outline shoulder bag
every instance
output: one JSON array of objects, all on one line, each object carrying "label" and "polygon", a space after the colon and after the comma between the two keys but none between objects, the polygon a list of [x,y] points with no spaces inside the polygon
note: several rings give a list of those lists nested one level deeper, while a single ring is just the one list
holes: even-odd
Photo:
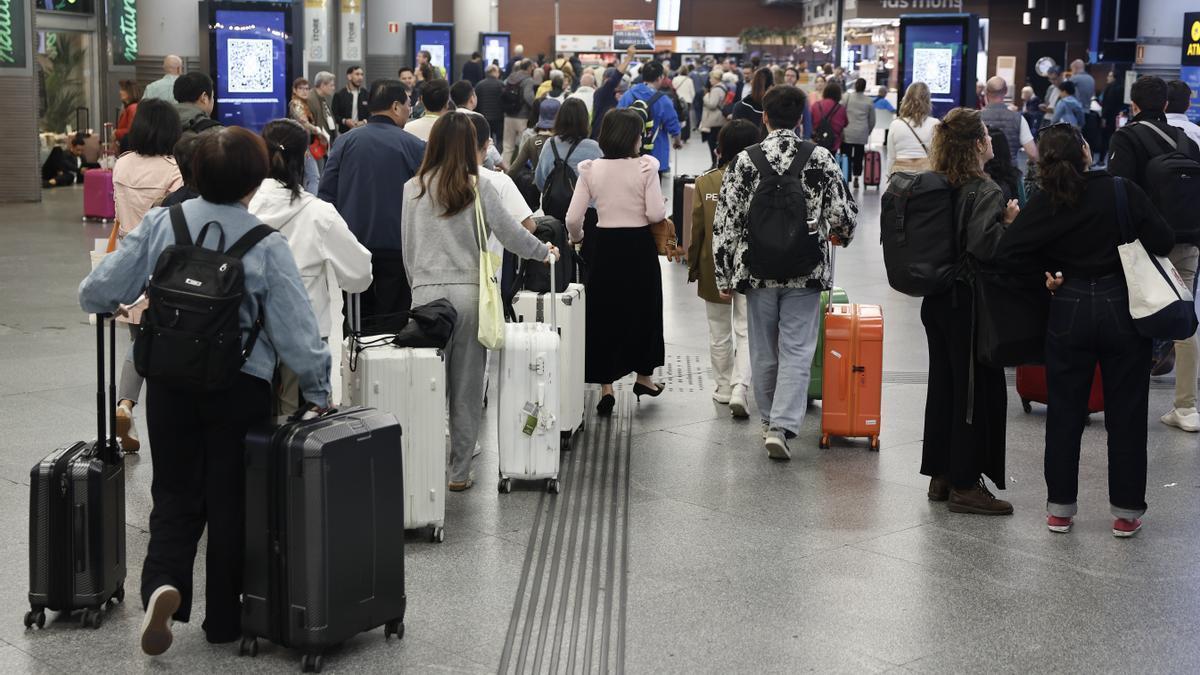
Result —
[{"label": "shoulder bag", "polygon": [[498,277],[499,257],[487,249],[487,234],[479,192],[476,187],[474,203],[476,226],[476,237],[480,252],[479,269],[478,331],[477,338],[484,347],[491,350],[500,350],[504,343],[504,315]]}]

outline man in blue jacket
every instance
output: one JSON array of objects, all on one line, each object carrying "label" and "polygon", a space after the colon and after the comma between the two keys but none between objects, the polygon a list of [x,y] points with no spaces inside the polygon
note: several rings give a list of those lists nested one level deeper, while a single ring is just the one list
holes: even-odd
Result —
[{"label": "man in blue jacket", "polygon": [[[683,147],[680,136],[681,128],[672,99],[663,92],[651,106],[654,140],[652,155],[659,161],[660,173],[670,172],[670,144],[677,148]],[[629,89],[618,103],[618,108],[627,108],[636,100],[650,101],[664,84],[665,74],[662,64],[657,61],[650,61],[641,68],[640,73],[643,81]]]},{"label": "man in blue jacket", "polygon": [[401,210],[399,200],[405,183],[416,174],[423,160],[425,143],[402,128],[408,120],[411,110],[411,102],[403,83],[398,80],[380,80],[372,83],[368,123],[338,137],[333,146],[320,182],[318,196],[335,206],[359,241],[372,252],[373,283],[361,296],[360,308],[364,319],[363,329],[386,328],[387,317],[406,311],[411,307],[411,292],[403,262],[401,239]]}]

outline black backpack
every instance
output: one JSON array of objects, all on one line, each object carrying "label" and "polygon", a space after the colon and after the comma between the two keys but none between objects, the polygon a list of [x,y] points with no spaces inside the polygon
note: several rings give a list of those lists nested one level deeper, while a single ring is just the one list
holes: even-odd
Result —
[{"label": "black backpack", "polygon": [[545,215],[561,220],[565,220],[567,210],[572,199],[578,174],[569,166],[569,158],[580,142],[579,139],[571,145],[565,158],[560,157],[555,141],[551,140],[547,142],[552,150],[554,157],[554,164],[546,179],[544,188],[541,194],[541,207]]},{"label": "black backpack", "polygon": [[955,204],[955,190],[941,173],[927,172],[895,172],[890,178],[887,190],[882,197],[881,236],[885,266],[890,287],[902,293],[916,297],[933,295],[949,289],[957,276],[961,259]]},{"label": "black backpack", "polygon": [[808,226],[805,193],[802,177],[804,167],[816,147],[812,142],[801,141],[797,153],[786,171],[778,174],[770,164],[760,145],[749,146],[746,151],[759,172],[760,178],[750,201],[748,217],[748,248],[749,270],[752,276],[764,280],[785,281],[810,274],[824,260],[825,248],[818,232],[810,231]]},{"label": "black backpack", "polygon": [[[1175,233],[1177,243],[1200,244],[1200,163],[1194,155],[1180,149],[1180,141],[1186,149],[1192,143],[1184,136],[1178,141],[1153,124],[1137,122],[1128,127],[1136,137],[1138,128],[1149,128],[1150,132],[1141,134],[1143,146],[1151,157],[1145,168],[1142,185],[1164,219],[1172,228]],[[1166,152],[1156,153],[1152,148],[1163,146],[1154,142],[1155,135],[1170,147]]]},{"label": "black backpack", "polygon": [[666,94],[660,90],[654,93],[649,99],[635,99],[628,108],[638,113],[642,120],[643,125],[641,155],[652,154],[655,142],[659,129],[654,120],[654,105]]},{"label": "black backpack", "polygon": [[840,106],[840,103],[835,103],[834,107],[829,110],[824,116],[813,133],[812,141],[818,145],[832,152],[837,142],[837,137],[832,126],[832,118]]},{"label": "black backpack", "polygon": [[[224,231],[216,221],[205,224],[193,245],[181,205],[168,209],[176,241],[159,255],[147,294],[149,304],[134,346],[134,363],[138,374],[178,389],[200,392],[219,391],[233,386],[243,365],[254,347],[263,324],[263,313],[261,309],[247,340],[243,343],[239,312],[245,292],[245,279],[241,258],[260,241],[276,231],[265,225],[257,225],[226,250]],[[211,229],[220,235],[216,251],[201,247]]]},{"label": "black backpack", "polygon": [[519,116],[524,105],[524,100],[522,83],[518,82],[506,82],[501,93],[501,107],[504,113],[509,116]]},{"label": "black backpack", "polygon": [[[555,293],[565,292],[569,284],[575,281],[577,262],[573,247],[570,243],[568,230],[562,221],[552,216],[534,217],[535,227],[534,235],[541,241],[556,246],[560,253],[555,265]],[[514,291],[526,290],[538,293],[548,293],[550,289],[550,267],[541,261],[521,260],[514,286]]]}]

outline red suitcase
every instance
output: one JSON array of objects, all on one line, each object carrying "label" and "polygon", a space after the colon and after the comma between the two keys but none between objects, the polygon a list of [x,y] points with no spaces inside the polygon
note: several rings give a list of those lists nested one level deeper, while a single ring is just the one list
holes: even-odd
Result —
[{"label": "red suitcase", "polygon": [[864,165],[863,182],[865,187],[880,187],[881,182],[882,164],[881,155],[879,151],[873,150],[866,150],[864,157]]},{"label": "red suitcase", "polygon": [[[1031,402],[1046,403],[1048,398],[1047,391],[1046,371],[1044,366],[1021,366],[1016,369],[1016,388],[1025,412],[1030,413],[1032,409]],[[1104,410],[1103,388],[1100,369],[1097,365],[1089,397],[1088,408],[1088,413],[1098,413]]]},{"label": "red suitcase", "polygon": [[110,222],[115,219],[115,207],[112,171],[105,169],[92,169],[85,172],[83,176],[84,195],[83,210],[85,220],[99,220],[105,222]]},{"label": "red suitcase", "polygon": [[822,393],[822,431],[819,447],[829,449],[831,437],[854,438],[868,438],[871,451],[878,451],[880,446],[883,343],[883,319],[881,307],[877,305],[831,304],[826,315]]}]

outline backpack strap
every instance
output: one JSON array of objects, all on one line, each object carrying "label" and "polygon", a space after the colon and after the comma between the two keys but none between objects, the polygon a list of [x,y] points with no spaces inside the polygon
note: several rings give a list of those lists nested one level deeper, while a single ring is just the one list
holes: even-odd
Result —
[{"label": "backpack strap", "polygon": [[[548,144],[551,148],[554,158],[556,164],[563,160],[560,156],[555,143],[552,141]],[[575,148],[572,146],[572,150]]]},{"label": "backpack strap", "polygon": [[[582,139],[578,139],[571,145],[565,158],[563,162],[569,162],[570,157],[575,150],[580,144]],[[558,159],[558,154],[555,150],[555,158]]]},{"label": "backpack strap", "polygon": [[800,178],[807,163],[816,148],[816,144],[809,141],[801,141],[796,154],[791,163],[784,173],[784,175],[791,175]]},{"label": "backpack strap", "polygon": [[269,226],[261,224],[253,228],[234,243],[225,253],[229,257],[241,258],[253,247],[259,242],[276,231]]},{"label": "backpack strap", "polygon": [[[1143,128],[1148,129],[1153,133],[1149,135],[1141,134],[1143,141],[1142,145],[1149,151],[1151,150],[1147,145],[1146,140],[1153,140],[1156,135],[1166,143],[1169,149],[1164,152],[1171,152],[1178,149],[1178,145],[1175,139],[1174,139],[1156,125],[1150,123],[1138,121],[1132,124],[1128,127],[1135,136],[1138,136],[1136,129]],[[1151,157],[1164,153],[1151,151]]]},{"label": "backpack strap", "polygon": [[176,245],[186,246],[190,246],[194,245],[188,229],[186,219],[181,204],[174,204],[169,209],[169,213],[172,226],[174,232]]},{"label": "backpack strap", "polygon": [[760,178],[776,175],[780,175],[770,164],[765,155],[759,143],[746,148],[747,154],[760,174]]}]

